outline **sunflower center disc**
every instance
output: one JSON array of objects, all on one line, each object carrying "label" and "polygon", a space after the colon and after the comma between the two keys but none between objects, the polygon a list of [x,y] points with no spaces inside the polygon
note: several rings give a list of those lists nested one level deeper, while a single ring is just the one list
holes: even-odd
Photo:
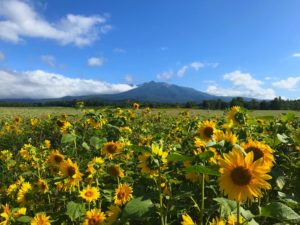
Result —
[{"label": "sunflower center disc", "polygon": [[91,191],[87,191],[85,194],[86,197],[90,197],[94,195],[93,194]]},{"label": "sunflower center disc", "polygon": [[91,225],[96,225],[100,224],[99,219],[97,218],[93,218],[89,220],[88,224]]},{"label": "sunflower center disc", "polygon": [[109,145],[107,147],[107,152],[112,153],[110,154],[116,153],[117,149],[117,147],[113,144]]},{"label": "sunflower center disc", "polygon": [[254,157],[253,161],[255,161],[263,157],[264,155],[263,153],[259,148],[255,147],[250,147],[245,150],[247,153],[248,153],[252,151],[254,155]]},{"label": "sunflower center disc", "polygon": [[65,124],[61,121],[59,120],[58,119],[57,124],[60,128],[61,127]]},{"label": "sunflower center disc", "polygon": [[118,199],[123,199],[125,197],[125,193],[121,191],[117,194]]},{"label": "sunflower center disc", "polygon": [[74,175],[75,175],[76,171],[74,167],[70,166],[72,167],[68,167],[67,171],[70,178],[71,177]]},{"label": "sunflower center disc", "polygon": [[211,138],[212,134],[213,136],[214,129],[211,127],[205,127],[204,129],[204,133],[207,138]]},{"label": "sunflower center disc", "polygon": [[119,169],[117,167],[113,166],[111,166],[111,168],[110,166],[108,170],[110,175],[113,176],[118,176],[119,174]]},{"label": "sunflower center disc", "polygon": [[237,185],[241,185],[240,186],[244,185],[248,185],[250,182],[252,177],[250,171],[248,169],[241,166],[239,166],[232,170],[231,174],[231,178],[233,182]]},{"label": "sunflower center disc", "polygon": [[55,155],[54,158],[55,162],[58,163],[62,162],[62,157],[58,155]]}]

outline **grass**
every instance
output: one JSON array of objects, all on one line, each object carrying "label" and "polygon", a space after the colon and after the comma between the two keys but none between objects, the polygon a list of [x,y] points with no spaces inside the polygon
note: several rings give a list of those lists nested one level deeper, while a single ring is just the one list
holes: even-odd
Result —
[{"label": "grass", "polygon": [[60,115],[64,113],[69,114],[77,114],[80,112],[79,111],[73,108],[61,107],[0,107],[0,118],[13,118],[17,116],[26,117],[31,117],[29,118],[36,117],[41,118],[48,117],[49,114],[54,115]]},{"label": "grass", "polygon": [[[0,107],[0,118],[13,118],[17,116],[26,117],[37,117],[41,118],[46,117],[50,114],[54,116],[56,115],[60,115],[64,113],[71,115],[75,115],[80,113],[80,111],[76,109],[72,108],[64,107]],[[203,117],[214,117],[214,116],[218,117],[223,115],[224,111],[222,110],[209,110],[197,109],[175,108],[165,108],[163,109],[153,109],[153,112],[158,113],[158,112],[162,113],[166,113],[167,115],[174,116],[178,115],[181,112],[189,111],[192,115],[199,115]],[[286,113],[292,112],[298,117],[300,117],[300,111],[282,110],[255,110],[253,111],[249,111],[249,114],[254,117],[259,117],[272,116],[276,117]]]}]

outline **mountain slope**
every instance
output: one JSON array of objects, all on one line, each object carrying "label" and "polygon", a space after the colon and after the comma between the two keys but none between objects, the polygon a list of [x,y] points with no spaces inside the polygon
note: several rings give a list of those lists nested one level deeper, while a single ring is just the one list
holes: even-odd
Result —
[{"label": "mountain slope", "polygon": [[137,101],[146,102],[150,102],[173,103],[183,103],[191,101],[197,102],[201,102],[204,100],[218,99],[219,98],[225,100],[225,101],[232,98],[227,98],[210,95],[206,93],[198,91],[192,88],[184,87],[179,86],[160,82],[151,81],[131,90],[124,92],[116,94],[99,95],[95,96],[89,96],[88,99],[93,99],[98,98],[113,101],[117,101],[129,99]]},{"label": "mountain slope", "polygon": [[177,85],[169,84],[161,82],[156,82],[152,81],[143,84],[135,88],[125,92],[114,94],[104,94],[81,96],[66,96],[61,98],[41,99],[0,99],[1,102],[11,102],[34,103],[40,103],[56,101],[88,100],[93,100],[106,102],[122,101],[129,100],[143,102],[173,103],[180,103],[193,102],[200,103],[204,100],[213,100],[220,99],[224,101],[230,101],[233,97],[228,97],[216,96],[212,95],[193,89],[194,88],[182,87]]}]

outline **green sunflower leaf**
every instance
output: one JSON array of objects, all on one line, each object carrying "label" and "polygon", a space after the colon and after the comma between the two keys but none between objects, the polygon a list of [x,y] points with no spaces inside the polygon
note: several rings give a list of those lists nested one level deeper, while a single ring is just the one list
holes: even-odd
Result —
[{"label": "green sunflower leaf", "polygon": [[167,158],[167,160],[173,162],[186,161],[190,161],[194,159],[194,157],[182,155],[178,153],[172,153],[174,154],[170,154]]},{"label": "green sunflower leaf", "polygon": [[68,134],[63,134],[61,141],[61,143],[70,143],[75,141],[76,140],[76,136],[74,134],[70,134],[66,133]]},{"label": "green sunflower leaf", "polygon": [[76,202],[71,201],[69,202],[68,202],[67,206],[67,210],[66,215],[68,215],[71,220],[72,221],[76,221],[76,219],[77,219],[84,215],[86,211],[85,206],[84,204],[74,203]]},{"label": "green sunflower leaf", "polygon": [[193,165],[195,166],[190,166],[185,169],[186,172],[192,172],[196,173],[209,175],[218,176],[220,175],[219,170],[220,169],[216,166],[207,166],[197,165]]},{"label": "green sunflower leaf", "polygon": [[101,139],[97,137],[94,136],[90,138],[90,145],[94,147],[96,150],[100,149],[100,148],[107,140],[105,138]]},{"label": "green sunflower leaf", "polygon": [[122,219],[127,218],[137,219],[141,219],[151,212],[152,209],[154,205],[150,199],[144,199],[144,197],[137,197],[139,198],[135,198],[127,203],[124,208],[122,215]]},{"label": "green sunflower leaf", "polygon": [[198,154],[198,157],[202,160],[207,160],[214,156],[214,153],[213,152],[208,150],[208,151],[203,152]]},{"label": "green sunflower leaf", "polygon": [[295,224],[299,224],[300,222],[300,215],[296,213],[296,212],[289,207],[282,203],[278,202],[272,202],[265,206],[266,207],[261,208],[260,216],[269,217],[275,218],[281,221],[288,221],[291,223]]},{"label": "green sunflower leaf", "polygon": [[19,222],[25,223],[29,223],[33,218],[29,216],[24,216],[26,215],[18,217],[16,221]]}]

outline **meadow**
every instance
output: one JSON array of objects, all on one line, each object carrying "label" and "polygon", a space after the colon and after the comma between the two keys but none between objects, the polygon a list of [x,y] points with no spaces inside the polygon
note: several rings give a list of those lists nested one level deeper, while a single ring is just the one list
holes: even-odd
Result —
[{"label": "meadow", "polygon": [[[39,117],[46,118],[49,114],[54,115],[60,115],[62,114],[75,115],[83,113],[74,108],[68,107],[0,107],[0,118],[13,118],[17,116],[26,117]],[[154,113],[163,113],[168,115],[175,116],[183,112],[188,112],[192,115],[207,116],[222,116],[225,112],[222,110],[210,110],[198,109],[176,108],[156,108],[151,110]],[[248,111],[248,114],[252,117],[265,117],[274,116],[274,118],[280,116],[284,114],[291,113],[295,114],[296,117],[300,118],[300,111],[284,110],[254,110],[252,111]]]},{"label": "meadow", "polygon": [[265,224],[300,224],[300,111],[248,111],[239,107],[233,107],[224,111],[215,111],[192,109],[160,109],[140,108],[140,104],[136,103],[129,109],[113,108],[87,109],[80,103],[78,108],[0,108],[0,225],[17,224],[46,225],[52,224],[119,225],[162,224],[202,225]]}]

